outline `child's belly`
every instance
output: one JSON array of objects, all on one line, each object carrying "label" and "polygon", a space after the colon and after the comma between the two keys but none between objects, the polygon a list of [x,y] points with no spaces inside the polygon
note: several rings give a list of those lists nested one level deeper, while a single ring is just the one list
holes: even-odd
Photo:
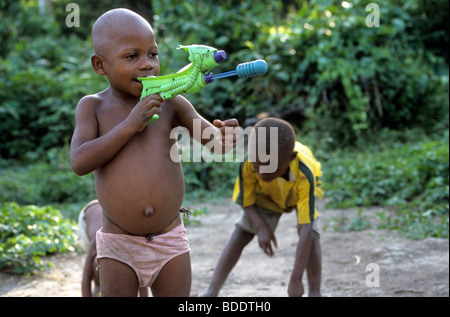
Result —
[{"label": "child's belly", "polygon": [[184,178],[180,162],[176,163],[171,160],[167,148],[157,153],[155,148],[147,153],[136,144],[130,144],[119,153],[115,158],[102,168],[97,170],[95,174],[96,186],[96,193],[104,212],[109,219],[129,233],[140,235],[157,232],[163,229],[178,213],[184,197]]}]

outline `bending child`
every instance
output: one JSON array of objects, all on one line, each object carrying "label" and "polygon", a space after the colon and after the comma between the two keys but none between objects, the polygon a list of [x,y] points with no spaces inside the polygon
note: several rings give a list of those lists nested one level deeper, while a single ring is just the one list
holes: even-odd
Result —
[{"label": "bending child", "polygon": [[[209,288],[203,296],[218,296],[220,290],[231,271],[238,261],[245,246],[257,235],[260,248],[271,257],[274,253],[273,247],[278,248],[275,233],[281,215],[296,209],[298,220],[298,240],[294,266],[292,271],[288,288],[288,296],[303,296],[304,290],[302,279],[306,269],[309,289],[309,296],[321,296],[320,288],[321,282],[321,253],[318,214],[316,207],[316,197],[322,197],[323,193],[320,187],[321,165],[314,157],[310,149],[296,140],[295,131],[284,119],[266,118],[256,124],[250,136],[249,147],[249,157],[241,165],[234,189],[233,200],[243,207],[243,211],[241,219],[237,221],[235,229],[230,239],[223,250],[213,275]],[[268,160],[264,158],[268,153]]]},{"label": "bending child", "polygon": [[[137,77],[158,76],[160,66],[157,46],[152,28],[146,20],[134,12],[126,9],[114,9],[103,14],[93,25],[92,34],[94,53],[90,60],[95,72],[108,78],[109,86],[106,90],[82,98],[77,105],[75,117],[76,124],[71,143],[71,164],[75,174],[84,175],[94,171],[96,194],[103,211],[102,228],[96,233],[97,257],[99,265],[101,296],[136,296],[139,288],[149,286],[154,296],[189,296],[191,283],[190,249],[185,229],[179,214],[184,195],[184,179],[181,164],[172,160],[170,156],[172,148],[176,146],[176,139],[170,138],[171,131],[178,126],[184,127],[193,135],[194,120],[201,122],[201,130],[216,131],[219,137],[212,135],[208,139],[197,137],[198,142],[211,146],[218,143],[222,149],[229,148],[227,132],[232,132],[224,127],[236,127],[239,123],[234,119],[224,121],[216,120],[211,124],[197,113],[191,103],[182,96],[163,101],[158,94],[149,95],[141,100],[142,84]],[[159,119],[147,126],[154,114],[159,114]]]}]

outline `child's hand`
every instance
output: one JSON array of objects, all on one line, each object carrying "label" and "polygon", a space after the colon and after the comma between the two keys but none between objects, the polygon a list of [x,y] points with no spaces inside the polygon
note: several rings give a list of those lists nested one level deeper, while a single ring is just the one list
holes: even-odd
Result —
[{"label": "child's hand", "polygon": [[159,94],[152,94],[145,97],[137,103],[126,120],[130,120],[130,124],[134,126],[137,132],[142,131],[146,127],[149,120],[156,114],[161,114],[161,106],[164,102],[164,101]]},{"label": "child's hand", "polygon": [[261,226],[259,230],[258,231],[258,242],[261,249],[269,256],[273,256],[274,252],[272,248],[272,243],[275,248],[278,248],[276,238],[272,231],[271,231],[269,227],[265,226]]},{"label": "child's hand", "polygon": [[237,132],[236,127],[239,127],[239,123],[237,119],[229,119],[224,121],[218,120],[220,119],[216,119],[213,121],[213,125],[220,130],[221,139],[220,140],[221,144],[226,148],[224,149],[231,149],[235,147],[238,139],[239,134]]}]

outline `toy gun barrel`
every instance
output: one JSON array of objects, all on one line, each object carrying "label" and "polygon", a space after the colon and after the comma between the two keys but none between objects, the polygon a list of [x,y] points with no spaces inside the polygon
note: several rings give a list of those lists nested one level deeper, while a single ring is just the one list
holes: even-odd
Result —
[{"label": "toy gun barrel", "polygon": [[236,67],[236,70],[218,74],[214,74],[210,73],[205,75],[205,82],[208,84],[216,79],[220,79],[229,77],[233,76],[237,76],[240,78],[248,78],[260,75],[264,75],[268,69],[267,63],[263,60],[258,60],[254,61],[240,64]]}]

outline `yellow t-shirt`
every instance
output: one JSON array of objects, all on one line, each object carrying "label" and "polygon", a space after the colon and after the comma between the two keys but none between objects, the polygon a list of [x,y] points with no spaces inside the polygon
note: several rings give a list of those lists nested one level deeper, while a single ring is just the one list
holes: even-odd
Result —
[{"label": "yellow t-shirt", "polygon": [[322,176],[321,165],[314,157],[310,149],[299,142],[296,141],[294,151],[298,151],[297,159],[292,160],[289,166],[289,180],[280,177],[270,182],[263,182],[253,168],[253,165],[247,160],[241,164],[239,174],[236,180],[233,196],[233,200],[244,207],[250,206],[254,204],[279,213],[290,212],[295,208],[297,208],[299,224],[309,223],[318,216],[316,205],[316,198],[322,198],[323,194],[320,177]]}]

